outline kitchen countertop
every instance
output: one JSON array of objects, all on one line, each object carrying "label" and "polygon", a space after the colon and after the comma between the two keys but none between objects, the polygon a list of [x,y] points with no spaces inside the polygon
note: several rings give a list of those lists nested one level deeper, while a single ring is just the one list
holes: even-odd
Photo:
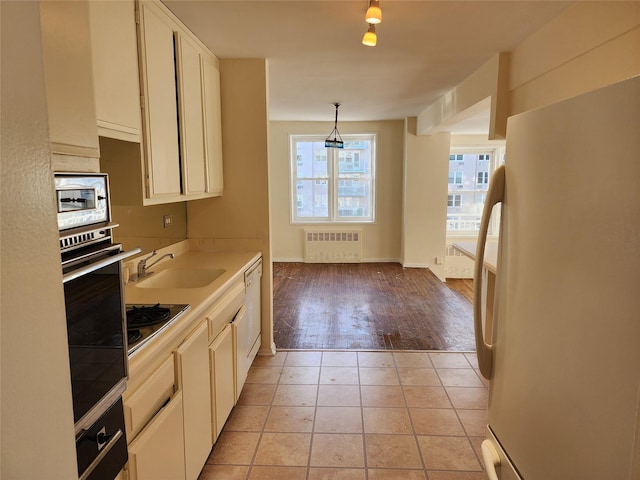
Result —
[{"label": "kitchen countertop", "polygon": [[[142,381],[171,353],[211,310],[213,304],[233,286],[244,282],[244,271],[262,256],[260,251],[222,252],[194,251],[188,249],[188,244],[184,242],[158,250],[157,259],[169,252],[176,254],[174,259],[166,258],[149,269],[156,274],[166,269],[224,269],[225,272],[208,285],[200,288],[140,288],[136,282],[128,282],[125,286],[125,303],[130,304],[153,304],[157,303],[188,304],[192,307],[170,324],[159,334],[146,344],[142,346],[129,356],[129,375],[128,388],[135,388],[135,385]],[[131,271],[139,259],[149,255],[145,254],[124,265]]]},{"label": "kitchen countertop", "polygon": [[[485,244],[484,267],[485,269],[495,274],[497,270],[498,242],[488,242]],[[477,248],[477,242],[454,242],[453,247],[468,257],[475,261]]]}]

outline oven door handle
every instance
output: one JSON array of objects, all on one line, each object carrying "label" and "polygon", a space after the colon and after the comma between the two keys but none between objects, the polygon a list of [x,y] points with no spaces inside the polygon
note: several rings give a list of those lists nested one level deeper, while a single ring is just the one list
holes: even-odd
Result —
[{"label": "oven door handle", "polygon": [[81,475],[78,480],[86,480],[96,468],[98,465],[121,438],[123,434],[122,430],[118,429],[109,439],[107,444],[102,446],[100,452],[98,455]]},{"label": "oven door handle", "polygon": [[105,267],[129,258],[142,252],[140,246],[125,252],[123,252],[118,254],[96,262],[63,275],[63,283],[65,283]]}]

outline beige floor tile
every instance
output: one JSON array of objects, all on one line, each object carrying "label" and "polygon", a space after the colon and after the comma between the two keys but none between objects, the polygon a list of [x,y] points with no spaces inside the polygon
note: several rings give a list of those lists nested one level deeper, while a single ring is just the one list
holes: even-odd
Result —
[{"label": "beige floor tile", "polygon": [[360,387],[362,398],[362,405],[366,407],[405,407],[405,401],[402,389],[400,386],[386,386],[364,385]]},{"label": "beige floor tile", "polygon": [[318,352],[316,351],[312,352],[300,351],[289,351],[286,358],[285,362],[285,366],[320,366],[322,358],[322,352]]},{"label": "beige floor tile", "polygon": [[339,468],[340,469],[332,468],[310,468],[309,473],[308,480],[366,480],[366,474],[364,469]]},{"label": "beige floor tile", "polygon": [[320,385],[318,388],[318,393],[317,406],[360,406],[360,390],[358,386],[352,385]]},{"label": "beige floor tile", "polygon": [[440,386],[441,384],[440,380],[434,369],[430,368],[401,367],[397,369],[401,384],[404,385],[427,386]]},{"label": "beige floor tile", "polygon": [[468,387],[483,387],[483,383],[473,369],[460,369],[462,368],[454,369],[449,368],[447,369],[436,369],[442,383],[445,387],[449,386]]},{"label": "beige floor tile", "polygon": [[363,367],[359,368],[360,380],[360,385],[399,385],[399,379],[395,368],[387,368]]},{"label": "beige floor tile", "polygon": [[403,389],[406,401],[408,407],[429,408],[451,408],[451,404],[444,388],[439,386],[404,386]]},{"label": "beige floor tile", "polygon": [[466,437],[426,436],[418,436],[417,439],[427,469],[442,470],[480,471],[481,467],[470,443]]},{"label": "beige floor tile", "polygon": [[248,405],[237,405],[233,410],[229,418],[224,426],[225,431],[262,431],[264,427],[266,418],[269,411],[269,406],[263,405],[256,406]]},{"label": "beige floor tile", "polygon": [[395,367],[395,363],[391,352],[358,352],[358,365],[361,367]]},{"label": "beige floor tile", "polygon": [[270,405],[273,399],[277,384],[271,384],[245,383],[241,394],[238,400],[238,405]]},{"label": "beige floor tile", "polygon": [[471,366],[464,353],[440,352],[430,352],[429,355],[433,364],[435,368],[470,368]]},{"label": "beige floor tile", "polygon": [[208,465],[207,463],[204,467],[197,480],[245,480],[249,469],[248,466],[217,465]]},{"label": "beige floor tile", "polygon": [[322,366],[320,373],[320,384],[343,384],[358,385],[359,381],[358,371],[358,367],[340,366]]},{"label": "beige floor tile", "polygon": [[264,430],[266,432],[311,432],[313,427],[315,408],[311,407],[272,406],[267,419]]},{"label": "beige floor tile", "polygon": [[306,366],[284,366],[280,380],[280,384],[317,384],[319,380],[320,367]]},{"label": "beige floor tile", "polygon": [[255,458],[254,465],[302,466],[306,466],[308,462],[311,439],[311,434],[301,433],[271,433],[265,432],[262,435]]},{"label": "beige floor tile", "polygon": [[260,433],[252,432],[243,432],[223,431],[220,437],[217,441],[207,462],[211,464],[244,465],[250,465],[260,437]]},{"label": "beige floor tile", "polygon": [[423,470],[389,469],[391,470],[373,469],[369,469],[368,474],[369,480],[426,480],[426,475]]},{"label": "beige floor tile", "polygon": [[425,352],[394,352],[393,355],[397,367],[406,367],[429,368],[434,368],[429,357],[429,354]]},{"label": "beige floor tile", "polygon": [[482,436],[486,434],[487,430],[487,412],[484,410],[466,410],[456,409],[457,413],[468,436]]},{"label": "beige floor tile", "polygon": [[452,403],[455,408],[466,409],[488,409],[488,389],[484,388],[464,387],[446,387],[446,390]]},{"label": "beige floor tile", "polygon": [[356,352],[323,352],[322,361],[322,366],[358,366],[358,360]]},{"label": "beige floor tile", "polygon": [[412,434],[413,432],[409,415],[406,408],[389,408],[363,407],[364,429],[365,433],[380,434]]},{"label": "beige floor tile", "polygon": [[473,368],[478,369],[478,363],[477,356],[475,352],[470,352],[472,353],[465,353],[465,356],[468,361]]},{"label": "beige floor tile", "polygon": [[456,414],[455,410],[451,409],[434,409],[413,408],[409,409],[416,435],[437,435],[464,436],[465,432]]},{"label": "beige floor tile", "polygon": [[276,352],[276,354],[272,356],[270,355],[257,355],[254,360],[253,366],[268,366],[272,367],[283,366],[288,353],[280,351],[281,352]]},{"label": "beige floor tile", "polygon": [[284,384],[278,386],[273,399],[273,405],[304,406],[311,406],[315,405],[317,396],[318,389],[318,385],[292,385]]},{"label": "beige floor tile", "polygon": [[310,466],[315,467],[364,467],[364,457],[363,436],[352,434],[314,434],[313,439],[310,461]]},{"label": "beige floor tile", "polygon": [[273,384],[278,383],[282,367],[255,367],[250,369],[247,376],[246,383],[250,384],[254,383],[265,384]]},{"label": "beige floor tile", "polygon": [[457,471],[459,472],[451,471],[428,471],[428,476],[429,480],[486,480],[484,473],[480,472],[465,472]]},{"label": "beige floor tile", "polygon": [[263,466],[254,466],[251,470],[248,480],[305,480],[307,471],[306,467],[285,467]]},{"label": "beige floor tile", "polygon": [[486,438],[486,433],[482,435],[484,436],[478,437],[468,437],[469,440],[478,458],[481,459],[483,458],[483,455],[481,447],[482,443]]},{"label": "beige floor tile", "polygon": [[314,432],[319,433],[362,433],[363,429],[362,416],[360,407],[317,407],[314,428]]},{"label": "beige floor tile", "polygon": [[365,437],[367,461],[368,468],[393,468],[422,469],[423,467],[415,437],[412,435],[388,435],[366,434]]}]

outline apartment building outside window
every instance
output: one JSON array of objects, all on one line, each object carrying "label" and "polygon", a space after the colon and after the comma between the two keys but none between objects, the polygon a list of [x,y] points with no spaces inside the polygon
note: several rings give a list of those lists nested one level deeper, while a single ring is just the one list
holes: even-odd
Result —
[{"label": "apartment building outside window", "polygon": [[373,222],[375,218],[375,170],[376,134],[352,134],[342,135],[344,142],[344,149],[325,148],[324,143],[325,137],[318,135],[290,135],[291,152],[291,186],[292,192],[291,219],[292,223],[336,222]]},{"label": "apartment building outside window", "polygon": [[[447,209],[447,235],[478,235],[482,213],[491,175],[496,167],[504,162],[503,149],[499,147],[476,147],[478,148],[469,147],[465,148],[453,148],[450,153]],[[497,221],[490,226],[490,235],[497,227]]]}]

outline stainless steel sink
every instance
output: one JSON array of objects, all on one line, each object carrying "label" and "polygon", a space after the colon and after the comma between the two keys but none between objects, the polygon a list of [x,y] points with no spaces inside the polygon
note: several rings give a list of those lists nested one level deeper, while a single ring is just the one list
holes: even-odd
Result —
[{"label": "stainless steel sink", "polygon": [[171,268],[151,275],[135,284],[139,288],[154,288],[158,289],[181,288],[200,288],[209,285],[222,275],[227,270],[221,269],[183,269]]}]

